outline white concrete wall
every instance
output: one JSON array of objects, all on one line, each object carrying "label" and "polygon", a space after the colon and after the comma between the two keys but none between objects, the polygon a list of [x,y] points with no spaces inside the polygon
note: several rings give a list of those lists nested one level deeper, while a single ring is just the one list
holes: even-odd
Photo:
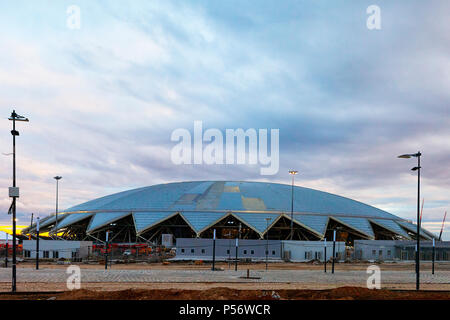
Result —
[{"label": "white concrete wall", "polygon": [[[291,257],[290,261],[295,262],[304,262],[316,259],[316,256],[319,261],[324,261],[324,241],[282,241],[283,251],[290,251]],[[345,242],[336,242],[335,250],[336,256],[339,252],[342,259],[345,257]],[[327,250],[326,255],[328,260],[332,257],[333,243],[332,241],[327,241]],[[305,253],[309,253],[306,256]]]},{"label": "white concrete wall", "polygon": [[[82,258],[86,257],[89,253],[89,249],[92,248],[93,242],[91,241],[75,241],[53,240],[39,240],[39,257],[44,259],[44,250],[49,252],[48,258],[54,258],[53,251],[58,251],[58,257],[61,258],[72,259],[72,252],[78,252],[78,257]],[[36,240],[23,240],[23,255],[25,259],[25,252],[26,250],[30,252],[29,258],[36,258]]]}]

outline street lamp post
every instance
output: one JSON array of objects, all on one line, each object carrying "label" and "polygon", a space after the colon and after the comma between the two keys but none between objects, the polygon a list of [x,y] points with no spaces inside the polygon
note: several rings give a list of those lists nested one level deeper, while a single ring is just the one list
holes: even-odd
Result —
[{"label": "street lamp post", "polygon": [[57,236],[57,228],[56,230],[58,223],[58,198],[59,180],[63,179],[62,178],[61,176],[55,176],[54,178],[56,181],[56,203],[55,220],[55,226],[56,238]]},{"label": "street lamp post", "polygon": [[9,251],[8,244],[8,233],[6,233],[6,242],[5,246],[6,250],[5,255],[5,268],[7,268],[8,264],[8,249]]},{"label": "street lamp post", "polygon": [[238,261],[238,256],[239,242],[241,231],[242,224],[240,223],[239,222],[238,232],[235,244],[235,271],[237,271]]},{"label": "street lamp post", "polygon": [[106,231],[106,235],[105,248],[105,270],[107,270],[108,266],[108,251],[109,247],[108,243],[109,237],[109,231]]},{"label": "street lamp post", "polygon": [[435,270],[435,240],[433,237],[432,243],[433,247],[432,245],[432,273],[434,276]]},{"label": "street lamp post", "polygon": [[333,239],[332,256],[333,254],[332,263],[332,274],[334,274],[335,264],[335,260],[336,252],[335,254],[336,242],[336,229],[334,229],[333,234]]},{"label": "street lamp post", "polygon": [[41,218],[37,217],[36,222],[36,270],[40,269],[39,268],[39,248],[40,224],[40,219]]},{"label": "street lamp post", "polygon": [[212,259],[213,257],[212,264],[212,271],[215,271],[215,259],[216,251],[215,253],[216,247],[216,229],[214,229],[213,232],[213,255]]},{"label": "street lamp post", "polygon": [[420,151],[414,154],[406,154],[398,156],[398,158],[407,158],[416,157],[418,160],[418,165],[410,170],[419,172],[418,173],[418,178],[417,199],[417,232],[416,236],[417,240],[416,247],[416,290],[419,290],[420,286],[420,222],[421,224],[420,217],[420,171],[421,167],[420,162],[421,153]]},{"label": "street lamp post", "polygon": [[14,109],[9,120],[13,121],[13,129],[11,133],[13,137],[13,186],[10,190],[9,195],[13,198],[11,208],[10,206],[10,211],[12,211],[12,220],[13,224],[12,235],[13,246],[12,259],[13,259],[12,266],[12,292],[16,292],[16,201],[19,196],[19,190],[16,186],[16,145],[15,140],[16,136],[19,136],[19,132],[15,129],[16,121],[21,121],[28,122],[29,120],[25,117],[18,115]]},{"label": "street lamp post", "polygon": [[235,241],[235,271],[237,271],[238,259],[238,246],[239,246],[238,242],[238,238],[236,238]]},{"label": "street lamp post", "polygon": [[290,240],[293,240],[293,215],[294,197],[294,178],[297,173],[298,175],[298,171],[293,170],[289,170],[289,174],[293,175],[292,176],[292,180],[291,195],[291,213],[290,232]]},{"label": "street lamp post", "polygon": [[268,235],[269,231],[268,229],[269,225],[269,221],[272,219],[268,217],[269,218],[265,218],[266,222],[266,252],[266,272],[268,269],[268,259],[269,243],[269,237]]}]

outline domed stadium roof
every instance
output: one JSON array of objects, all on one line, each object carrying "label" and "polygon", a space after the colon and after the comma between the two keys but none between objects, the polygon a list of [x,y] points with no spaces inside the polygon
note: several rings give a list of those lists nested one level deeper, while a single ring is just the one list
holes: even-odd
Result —
[{"label": "domed stadium roof", "polygon": [[[58,222],[54,230],[66,228],[82,220],[90,218],[86,231],[88,234],[131,214],[137,235],[142,234],[159,223],[176,215],[180,215],[197,236],[228,215],[231,215],[252,229],[262,237],[280,218],[291,219],[291,185],[259,182],[206,181],[195,181],[155,185],[122,192],[96,199],[71,207],[58,214]],[[294,195],[293,214],[294,222],[320,238],[324,237],[330,219],[355,231],[363,237],[369,239],[375,239],[374,227],[386,230],[403,238],[410,239],[410,235],[415,233],[416,226],[399,217],[374,207],[351,199],[320,191],[296,186],[293,191]],[[42,229],[56,223],[56,217],[52,215],[40,221]],[[428,238],[435,236],[422,228],[421,236]],[[266,221],[270,217],[270,224]]]}]

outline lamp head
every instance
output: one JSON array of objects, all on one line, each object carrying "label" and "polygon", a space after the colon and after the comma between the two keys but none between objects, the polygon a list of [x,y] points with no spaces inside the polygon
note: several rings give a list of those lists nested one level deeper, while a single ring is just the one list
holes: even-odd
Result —
[{"label": "lamp head", "polygon": [[60,176],[55,176],[54,179],[59,180],[63,178]]},{"label": "lamp head", "polygon": [[419,157],[422,155],[420,151],[414,154],[404,154],[397,157],[399,158],[404,158]]},{"label": "lamp head", "polygon": [[289,174],[294,175],[298,174],[298,171],[293,170],[289,170]]},{"label": "lamp head", "polygon": [[18,115],[15,111],[14,109],[13,111],[10,118],[7,118],[12,121],[14,120],[15,121],[20,121],[29,122],[29,119],[25,117]]}]

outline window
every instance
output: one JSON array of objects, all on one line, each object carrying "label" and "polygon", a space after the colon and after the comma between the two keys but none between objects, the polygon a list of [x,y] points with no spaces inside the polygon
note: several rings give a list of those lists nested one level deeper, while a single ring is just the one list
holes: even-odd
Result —
[{"label": "window", "polygon": [[391,250],[388,250],[387,252],[387,256],[389,256],[390,258],[391,254]]},{"label": "window", "polygon": [[227,254],[229,255],[230,254],[230,250],[228,248],[227,250]]},{"label": "window", "polygon": [[251,254],[253,255],[254,254],[254,250],[251,250]]},{"label": "window", "polygon": [[191,252],[192,254],[195,253],[195,249],[191,249]]},{"label": "window", "polygon": [[202,249],[201,252],[203,255],[205,253],[205,249]]},{"label": "window", "polygon": [[29,250],[25,250],[24,253],[25,258],[30,258],[30,251]]},{"label": "window", "polygon": [[269,253],[266,249],[265,254],[265,255],[269,255],[267,254]]},{"label": "window", "polygon": [[372,250],[372,255],[375,256],[376,254],[376,250]]},{"label": "window", "polygon": [[243,254],[247,254],[247,250],[245,250],[244,249]]},{"label": "window", "polygon": [[76,259],[77,257],[77,252],[76,251],[72,251],[71,255],[72,257],[72,259]]},{"label": "window", "polygon": [[59,258],[59,252],[57,251],[53,251],[53,258]]},{"label": "window", "polygon": [[49,258],[49,251],[43,251],[43,257],[45,258]]},{"label": "window", "polygon": [[274,250],[272,250],[272,255],[275,255],[276,253],[276,251]]},{"label": "window", "polygon": [[181,253],[185,253],[185,249],[181,249]]}]

